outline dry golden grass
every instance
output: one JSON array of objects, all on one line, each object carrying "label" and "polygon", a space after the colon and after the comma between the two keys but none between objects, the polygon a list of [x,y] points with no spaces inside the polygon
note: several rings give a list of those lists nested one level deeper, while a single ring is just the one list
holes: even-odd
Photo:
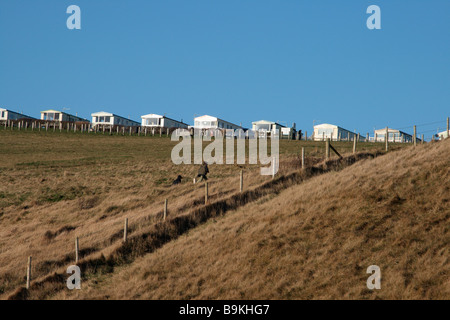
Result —
[{"label": "dry golden grass", "polygon": [[[76,236],[80,237],[83,262],[112,254],[121,247],[122,226],[125,216],[130,219],[130,236],[144,234],[160,220],[164,198],[169,198],[169,217],[181,216],[203,206],[203,184],[192,187],[191,180],[196,171],[197,166],[174,166],[170,160],[170,150],[174,144],[167,139],[144,137],[134,137],[49,133],[0,132],[0,222],[2,226],[0,233],[0,297],[7,298],[15,290],[24,285],[25,265],[28,256],[33,255],[33,278],[36,283],[68,267],[74,260],[74,240]],[[239,166],[216,166],[212,165],[210,179],[210,199],[213,203],[237,194]],[[289,142],[284,140],[281,145],[282,158],[280,174],[285,174],[298,164],[296,153],[302,145],[307,147],[310,163],[318,162],[315,157],[323,153],[320,143]],[[256,166],[245,166],[245,189],[251,190],[268,181],[268,177],[261,177]],[[178,173],[188,178],[179,186],[171,188],[170,183]],[[35,298],[51,297],[53,295],[43,290],[36,290]],[[340,151],[349,150],[351,143],[340,143]],[[363,149],[382,148],[382,145],[366,144]],[[94,281],[103,275],[93,272]],[[110,268],[123,268],[118,264]]]},{"label": "dry golden grass", "polygon": [[[52,297],[67,299],[306,299],[450,299],[449,229],[450,225],[450,140],[395,152],[372,160],[364,160],[339,172],[332,172],[318,176],[281,192],[278,196],[271,195],[209,221],[152,253],[137,259],[132,265],[110,275],[96,277],[84,282],[82,290],[72,292],[65,290]],[[368,291],[366,268],[374,264],[380,266],[382,274],[381,290]]]}]

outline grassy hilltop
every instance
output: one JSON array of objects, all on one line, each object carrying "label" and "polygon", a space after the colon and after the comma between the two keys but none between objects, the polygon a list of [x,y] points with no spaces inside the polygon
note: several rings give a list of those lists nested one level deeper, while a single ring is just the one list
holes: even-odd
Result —
[{"label": "grassy hilltop", "polygon": [[[294,298],[449,298],[448,232],[449,166],[450,141],[421,146],[393,145],[394,152],[373,158],[372,153],[385,149],[383,144],[359,143],[357,156],[351,156],[352,142],[332,143],[344,157],[343,161],[322,162],[324,142],[280,141],[280,170],[275,179],[259,176],[259,166],[212,165],[209,183],[209,205],[204,205],[204,184],[192,185],[192,179],[199,166],[171,164],[170,153],[175,143],[164,137],[111,136],[102,134],[0,131],[0,297],[39,299],[47,298],[158,298],[162,299],[211,298]],[[74,239],[79,236],[84,277],[82,291],[70,292],[65,287],[65,270],[74,260]],[[380,265],[382,272],[382,291],[367,291],[365,269],[372,264]],[[23,289],[28,255],[33,256],[33,282],[28,294]],[[300,172],[298,155],[301,147],[306,147],[308,169]],[[129,218],[129,243],[122,245],[123,220]],[[239,193],[239,171],[245,169],[244,194]],[[181,185],[172,188],[169,183],[179,174],[186,178]],[[162,222],[163,202],[169,200],[168,221]]]}]

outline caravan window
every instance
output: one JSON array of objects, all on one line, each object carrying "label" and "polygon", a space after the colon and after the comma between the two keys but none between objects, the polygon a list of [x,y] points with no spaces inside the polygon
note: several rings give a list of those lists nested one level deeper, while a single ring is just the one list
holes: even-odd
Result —
[{"label": "caravan window", "polygon": [[257,130],[270,131],[271,129],[271,124],[257,124],[255,127],[256,130],[259,131]]},{"label": "caravan window", "polygon": [[100,116],[99,118],[98,116],[98,121],[96,122],[103,123],[110,123],[111,117],[109,116]]},{"label": "caravan window", "polygon": [[52,121],[54,120],[55,114],[53,113],[44,113],[44,120]]},{"label": "caravan window", "polygon": [[146,125],[152,126],[156,126],[160,124],[159,123],[160,119],[158,118],[147,118],[146,121]]},{"label": "caravan window", "polygon": [[1,114],[1,118],[4,118],[5,116],[5,111],[2,111]]},{"label": "caravan window", "polygon": [[318,129],[318,132],[319,136],[322,136],[324,133],[326,137],[328,134],[329,136],[333,133],[333,129],[331,128],[329,129]]},{"label": "caravan window", "polygon": [[50,121],[59,120],[60,116],[59,118],[59,113],[44,113],[44,115],[43,119],[46,120]]}]

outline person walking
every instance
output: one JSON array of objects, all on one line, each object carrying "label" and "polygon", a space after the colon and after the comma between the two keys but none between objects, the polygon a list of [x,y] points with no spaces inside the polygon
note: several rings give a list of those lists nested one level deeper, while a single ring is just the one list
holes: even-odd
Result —
[{"label": "person walking", "polygon": [[[206,181],[207,179],[207,175],[209,172],[208,166],[206,162],[204,160],[203,163],[201,167],[199,169],[198,174],[194,180],[194,184],[198,182],[200,182],[204,180]],[[197,182],[196,178],[200,178]]]}]

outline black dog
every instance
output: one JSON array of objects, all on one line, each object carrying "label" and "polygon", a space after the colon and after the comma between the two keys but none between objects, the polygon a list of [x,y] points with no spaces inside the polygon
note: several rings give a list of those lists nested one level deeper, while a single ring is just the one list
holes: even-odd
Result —
[{"label": "black dog", "polygon": [[174,180],[172,184],[172,185],[176,185],[181,183],[182,176],[180,175],[178,175],[177,179]]}]

